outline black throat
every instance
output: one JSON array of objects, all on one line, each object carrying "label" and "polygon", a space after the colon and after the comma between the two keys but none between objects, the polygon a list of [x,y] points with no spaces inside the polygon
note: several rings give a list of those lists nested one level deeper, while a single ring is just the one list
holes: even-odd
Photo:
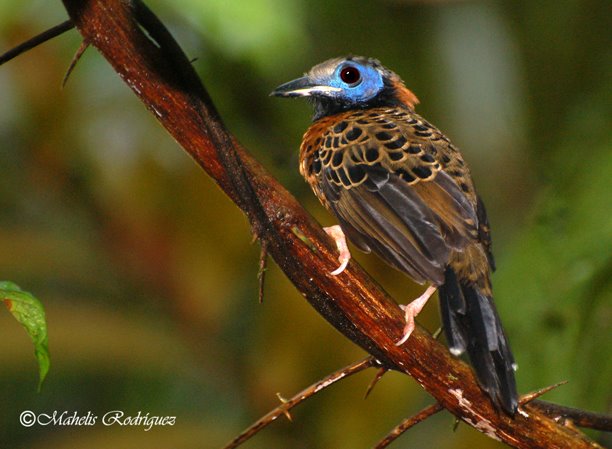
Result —
[{"label": "black throat", "polygon": [[388,79],[383,78],[384,87],[376,96],[364,102],[356,103],[339,99],[334,99],[324,96],[313,96],[309,98],[314,108],[313,122],[322,118],[350,110],[371,109],[369,108],[379,107],[406,106],[397,98],[395,87]]}]

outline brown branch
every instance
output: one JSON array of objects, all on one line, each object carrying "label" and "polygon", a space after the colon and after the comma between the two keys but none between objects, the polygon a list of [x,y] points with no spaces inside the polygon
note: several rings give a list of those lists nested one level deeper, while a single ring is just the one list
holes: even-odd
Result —
[{"label": "brown branch", "polygon": [[282,403],[274,409],[255,422],[239,435],[226,445],[223,449],[234,449],[249,439],[258,432],[270,424],[280,416],[284,414],[290,419],[289,411],[307,399],[324,389],[341,380],[377,364],[373,357],[368,357],[360,361],[353,363],[336,371],[306,388],[287,400],[282,399]]},{"label": "brown branch", "polygon": [[353,262],[341,276],[330,276],[337,263],[333,244],[320,227],[276,180],[233,139],[226,129],[210,98],[183,52],[157,18],[138,1],[110,0],[63,0],[69,16],[85,40],[98,50],[165,128],[246,214],[257,237],[266,241],[268,252],[296,287],[320,314],[347,337],[373,355],[383,366],[410,374],[445,408],[464,421],[488,435],[520,448],[592,448],[597,446],[586,438],[565,428],[535,409],[512,418],[497,412],[478,386],[470,369],[420,328],[415,331],[406,345],[399,347],[394,344],[403,331],[403,314],[394,301]]}]

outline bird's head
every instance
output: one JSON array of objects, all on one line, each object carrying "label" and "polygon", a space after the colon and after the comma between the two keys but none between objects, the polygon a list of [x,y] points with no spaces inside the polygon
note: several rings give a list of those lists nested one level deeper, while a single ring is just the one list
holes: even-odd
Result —
[{"label": "bird's head", "polygon": [[406,88],[403,82],[398,75],[381,65],[379,61],[375,59],[355,56],[344,57],[331,59],[315,66],[306,74],[302,77],[281,85],[274,90],[270,95],[285,97],[309,97],[313,103],[315,108],[314,120],[343,111],[355,109],[363,109],[378,106],[402,106],[412,109],[419,102],[414,94]]}]

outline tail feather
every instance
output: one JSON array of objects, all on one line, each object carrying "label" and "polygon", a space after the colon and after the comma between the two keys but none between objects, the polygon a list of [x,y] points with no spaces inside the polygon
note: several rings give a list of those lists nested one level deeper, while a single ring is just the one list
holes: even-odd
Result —
[{"label": "tail feather", "polygon": [[445,273],[445,284],[439,288],[442,321],[451,352],[455,355],[467,352],[481,386],[487,393],[497,407],[512,415],[517,411],[518,401],[514,372],[516,365],[498,315],[491,297],[485,295],[477,285],[467,284],[458,280],[453,270],[449,266]]}]

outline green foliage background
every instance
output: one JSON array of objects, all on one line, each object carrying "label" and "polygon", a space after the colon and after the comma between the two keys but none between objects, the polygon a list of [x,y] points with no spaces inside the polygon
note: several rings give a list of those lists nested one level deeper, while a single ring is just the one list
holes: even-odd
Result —
[{"label": "green foliage background", "polygon": [[[335,369],[365,356],[313,311],[272,263],[269,271],[265,304],[258,305],[256,278],[258,249],[241,214],[166,134],[94,50],[88,50],[63,91],[59,84],[80,39],[73,31],[0,67],[0,278],[12,280],[41,299],[47,310],[52,369],[40,394],[36,394],[37,370],[29,338],[8,313],[0,313],[0,446],[15,448],[217,448],[277,403],[276,392],[288,396]],[[417,110],[442,129],[464,152],[490,213],[498,268],[494,278],[496,299],[519,364],[518,387],[523,393],[565,379],[570,383],[549,395],[548,399],[587,409],[610,412],[612,368],[612,95],[611,10],[606,1],[354,1],[338,0],[158,1],[148,2],[172,30],[194,63],[231,130],[326,226],[333,223],[297,174],[297,148],[311,114],[306,104],[267,97],[275,86],[295,77],[326,58],[348,53],[375,56],[401,76],[422,101]],[[403,418],[432,401],[411,379],[390,372],[364,402],[363,394],[374,373],[368,371],[322,393],[295,410],[293,423],[280,420],[243,447],[248,448],[368,448]],[[145,431],[137,427],[22,427],[17,419],[23,410],[48,413],[65,410],[100,416],[111,410],[176,416],[176,426]],[[0,0],[0,52],[65,19],[60,2]],[[450,415],[441,414],[410,431],[392,447],[495,448],[503,446],[462,425],[454,434]],[[415,296],[420,289],[370,255],[356,257],[402,303]],[[419,321],[432,331],[438,327],[437,307],[430,304]]]}]

